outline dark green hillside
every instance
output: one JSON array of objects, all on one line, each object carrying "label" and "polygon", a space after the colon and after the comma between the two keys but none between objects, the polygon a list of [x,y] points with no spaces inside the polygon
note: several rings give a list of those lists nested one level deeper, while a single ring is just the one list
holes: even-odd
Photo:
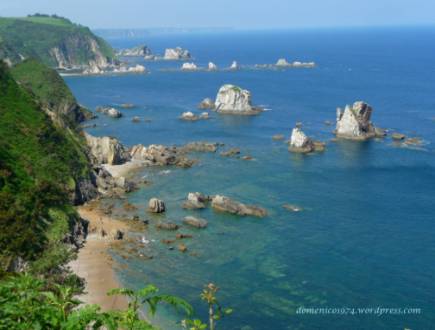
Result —
[{"label": "dark green hillside", "polygon": [[78,137],[64,129],[56,128],[31,94],[17,84],[4,63],[0,63],[0,258],[1,268],[5,269],[20,257],[26,260],[36,260],[44,253],[43,263],[36,263],[38,269],[44,270],[60,263],[58,259],[68,257],[60,241],[77,219],[70,206],[71,193],[76,191],[77,182],[90,176],[87,159],[83,151]]},{"label": "dark green hillside", "polygon": [[110,63],[114,60],[114,53],[111,47],[102,39],[94,35],[89,28],[75,24],[64,18],[43,15],[20,18],[0,18],[0,59],[6,59],[13,63],[17,63],[24,58],[36,58],[40,60],[45,64],[52,67],[72,67],[88,65],[92,62],[102,65]]},{"label": "dark green hillside", "polygon": [[18,64],[10,70],[15,80],[19,82],[22,86],[34,95],[41,105],[47,111],[51,111],[57,120],[70,126],[74,126],[78,123],[92,116],[90,112],[78,105],[77,101],[68,87],[56,71],[48,67],[37,60],[29,59]]}]

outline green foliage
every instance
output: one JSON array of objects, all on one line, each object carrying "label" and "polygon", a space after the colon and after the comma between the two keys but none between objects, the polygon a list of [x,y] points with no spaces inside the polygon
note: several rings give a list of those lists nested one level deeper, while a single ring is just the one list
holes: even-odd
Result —
[{"label": "green foliage", "polygon": [[36,58],[50,66],[56,66],[56,62],[50,51],[55,48],[68,50],[69,60],[75,65],[79,65],[88,64],[90,60],[94,60],[94,53],[87,41],[91,39],[95,40],[96,44],[100,49],[103,55],[110,60],[114,60],[114,53],[112,48],[102,39],[95,36],[88,28],[73,23],[67,19],[61,17],[44,15],[39,14],[32,16],[20,18],[0,18],[0,58],[9,58],[16,62],[20,62],[20,55],[29,58]]},{"label": "green foliage", "polygon": [[[17,84],[4,64],[0,63],[0,207],[0,265],[4,270],[17,256],[32,261],[44,252],[46,256],[52,255],[43,269],[56,264],[56,258],[60,262],[65,260],[65,250],[58,249],[60,238],[52,239],[45,234],[52,223],[56,223],[57,231],[63,232],[68,224],[74,221],[74,212],[67,209],[70,202],[71,178],[76,182],[90,174],[86,157],[81,148],[80,141],[66,129],[56,128],[34,100],[33,96]],[[56,219],[48,213],[50,209],[62,210],[67,216]]]}]

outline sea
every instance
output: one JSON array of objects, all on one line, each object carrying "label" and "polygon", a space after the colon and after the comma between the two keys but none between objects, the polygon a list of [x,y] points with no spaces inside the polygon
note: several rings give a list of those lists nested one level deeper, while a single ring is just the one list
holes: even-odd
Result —
[{"label": "sea", "polygon": [[[211,61],[223,70],[235,59],[243,68],[237,71],[180,72],[181,62],[145,61],[141,58],[128,58],[129,63],[146,65],[148,74],[69,77],[65,78],[80,103],[93,110],[98,106],[114,106],[124,114],[119,120],[101,116],[87,124],[97,124],[85,130],[96,136],[115,136],[125,145],[144,144],[182,145],[194,141],[224,143],[218,152],[192,154],[199,162],[191,168],[153,167],[134,173],[148,182],[122,200],[105,201],[115,204],[114,214],[122,218],[138,215],[149,222],[147,231],[131,233],[132,240],[145,238],[148,244],[131,243],[132,249],[153,259],[138,258],[136,253],[111,251],[118,264],[116,273],[123,286],[137,290],[151,283],[160,288],[160,293],[180,296],[193,304],[197,317],[206,322],[208,309],[200,294],[205,284],[214,283],[219,287],[217,297],[221,306],[231,308],[233,312],[217,321],[217,329],[266,330],[311,329],[435,329],[435,27],[393,28],[314,29],[279,31],[226,31],[222,32],[151,34],[147,37],[108,40],[114,48],[124,48],[145,44],[159,55],[167,48],[180,46],[189,50],[198,66],[204,67]],[[210,120],[187,122],[178,118],[185,111],[199,112],[197,105],[205,97],[214,98],[222,84],[234,84],[251,91],[253,103],[268,110],[256,116],[220,115],[210,111]],[[364,142],[336,140],[333,134],[337,108],[361,100],[373,106],[372,122],[389,131],[389,137]],[[197,191],[208,195],[221,194],[244,203],[263,206],[269,214],[265,218],[243,217],[214,212],[211,208],[191,211],[180,208],[188,193]],[[175,232],[159,231],[154,226],[159,220],[181,224],[187,214],[208,220],[207,229],[195,230],[183,226],[178,232],[194,236],[183,241],[189,251],[182,253],[160,241],[175,238]],[[325,152],[306,155],[289,153],[285,141],[272,141],[272,135],[282,134],[288,139],[297,122],[311,138],[326,142]],[[185,314],[163,305],[152,321],[164,329],[181,329],[180,322]],[[314,61],[317,67],[280,70],[255,70],[254,64],[275,63],[279,58],[295,61]],[[167,212],[153,217],[146,211],[148,200],[153,197],[165,200]],[[421,145],[409,146],[391,140],[393,131],[421,139]],[[221,156],[219,152],[238,147],[242,156],[250,155],[252,160]],[[283,208],[284,204],[298,205],[302,211],[292,212]],[[127,201],[136,206],[137,210],[127,211],[121,206]],[[124,103],[135,104],[134,108],[124,109],[119,106]],[[141,117],[141,123],[132,123],[133,116]]]}]

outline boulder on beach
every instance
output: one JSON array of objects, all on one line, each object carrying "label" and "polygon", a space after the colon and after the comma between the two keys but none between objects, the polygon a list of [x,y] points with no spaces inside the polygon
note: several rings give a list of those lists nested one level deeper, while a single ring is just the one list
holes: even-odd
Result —
[{"label": "boulder on beach", "polygon": [[165,204],[163,201],[156,198],[151,198],[149,201],[148,206],[148,210],[153,213],[161,213],[165,212],[166,209]]},{"label": "boulder on beach", "polygon": [[241,216],[250,216],[263,217],[267,215],[267,211],[263,208],[256,206],[250,205],[246,205],[242,203],[233,200],[225,196],[217,195],[212,198],[211,206],[215,211],[225,212]]},{"label": "boulder on beach", "polygon": [[215,111],[224,114],[231,114],[252,115],[257,114],[263,110],[252,105],[251,97],[251,93],[247,90],[245,90],[237,86],[229,84],[226,84],[221,87],[218,92],[215,103]]},{"label": "boulder on beach", "polygon": [[165,50],[164,59],[167,60],[181,60],[190,59],[191,57],[190,52],[180,47],[175,47],[177,48],[169,48]]},{"label": "boulder on beach", "polygon": [[206,98],[200,102],[198,106],[198,108],[202,110],[209,109],[214,109],[215,105],[215,102],[210,98]]},{"label": "boulder on beach", "polygon": [[94,158],[94,163],[99,164],[103,164],[116,165],[121,164],[129,160],[129,156],[128,152],[120,142],[116,139],[108,136],[102,137],[95,137],[85,132],[84,134],[86,141],[88,147],[89,147],[91,156]]},{"label": "boulder on beach", "polygon": [[347,104],[344,111],[340,108],[337,109],[336,135],[341,138],[348,139],[361,140],[365,140],[376,136],[375,128],[374,127],[370,120],[373,110],[371,106],[364,102],[360,101],[354,103],[352,107]]},{"label": "boulder on beach", "polygon": [[191,216],[186,216],[183,221],[183,223],[192,227],[200,229],[206,228],[208,226],[208,222],[204,219]]}]

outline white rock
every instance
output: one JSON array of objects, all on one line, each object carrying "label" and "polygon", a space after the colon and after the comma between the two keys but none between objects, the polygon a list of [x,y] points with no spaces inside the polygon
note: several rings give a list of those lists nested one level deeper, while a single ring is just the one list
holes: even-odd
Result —
[{"label": "white rock", "polygon": [[298,127],[295,127],[292,131],[289,150],[293,151],[306,152],[310,152],[314,150],[314,144],[312,140]]},{"label": "white rock", "polygon": [[188,50],[182,49],[181,47],[178,47],[174,48],[170,48],[165,50],[164,59],[167,60],[174,60],[189,59],[192,57],[191,56]]},{"label": "white rock", "polygon": [[111,137],[95,137],[85,132],[85,138],[88,146],[92,155],[98,164],[105,164],[114,165],[121,164],[128,160],[129,156],[123,145],[116,139]]},{"label": "white rock", "polygon": [[149,211],[153,213],[161,213],[165,212],[165,204],[163,201],[156,198],[152,198],[149,200],[148,209]]},{"label": "white rock", "polygon": [[198,117],[201,119],[209,119],[209,114],[206,112],[202,112],[200,116]]},{"label": "white rock", "polygon": [[218,68],[213,62],[209,62],[208,65],[208,70],[211,71],[217,71],[218,69]]},{"label": "white rock", "polygon": [[192,63],[187,62],[186,63],[182,63],[184,64],[182,65],[181,70],[186,71],[194,71],[198,69],[197,65],[195,63],[191,62]]},{"label": "white rock", "polygon": [[251,93],[247,90],[242,89],[236,85],[226,84],[221,87],[217,95],[215,103],[215,108],[217,112],[226,113],[230,113],[251,114],[259,111],[259,109],[253,107],[251,103]]},{"label": "white rock", "polygon": [[230,70],[238,70],[240,68],[237,62],[238,61],[233,61],[230,67]]},{"label": "white rock", "polygon": [[181,119],[186,120],[196,120],[198,117],[196,115],[189,111],[190,112],[186,112],[182,113],[181,118]]},{"label": "white rock", "polygon": [[336,135],[339,137],[351,139],[365,139],[370,138],[375,136],[375,129],[370,120],[372,112],[372,107],[361,101],[359,101],[354,103],[351,108],[348,104],[343,112],[341,108],[337,108],[337,112]]},{"label": "white rock", "polygon": [[288,63],[287,60],[284,58],[282,58],[278,60],[276,64],[276,66],[282,67],[286,67],[290,65],[289,61]]},{"label": "white rock", "polygon": [[138,73],[142,73],[146,71],[146,68],[142,65],[137,64],[136,66],[130,67],[128,69],[129,72]]}]

